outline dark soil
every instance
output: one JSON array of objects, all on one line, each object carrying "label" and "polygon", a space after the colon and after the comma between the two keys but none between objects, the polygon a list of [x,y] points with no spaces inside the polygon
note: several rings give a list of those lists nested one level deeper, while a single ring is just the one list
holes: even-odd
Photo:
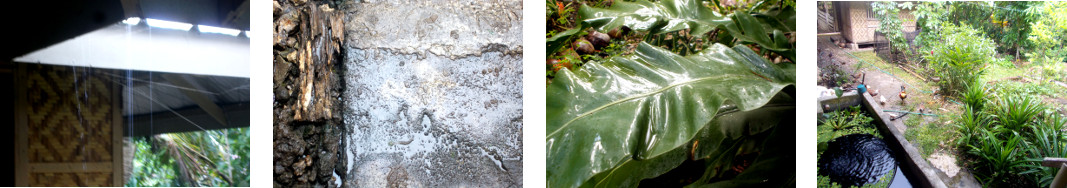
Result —
[{"label": "dark soil", "polygon": [[274,36],[274,103],[273,107],[274,115],[274,148],[274,187],[306,187],[341,186],[334,182],[344,182],[335,178],[344,177],[345,171],[334,171],[345,165],[344,155],[340,155],[340,136],[344,132],[341,117],[342,101],[337,100],[343,88],[343,68],[339,68],[344,53],[340,47],[343,40],[343,24],[341,13],[332,9],[328,2],[307,2],[298,0],[292,1],[283,0],[274,2],[275,31]]}]

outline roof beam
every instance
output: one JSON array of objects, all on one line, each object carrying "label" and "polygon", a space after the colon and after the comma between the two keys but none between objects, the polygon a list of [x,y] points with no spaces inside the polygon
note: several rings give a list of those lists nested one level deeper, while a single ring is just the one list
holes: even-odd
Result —
[{"label": "roof beam", "polygon": [[[182,93],[193,101],[208,114],[224,126],[228,124],[222,110],[217,104],[215,104],[211,98],[199,92],[190,91],[186,89],[179,89]],[[191,88],[197,88],[190,83],[183,77],[179,75],[171,74],[163,74],[162,76],[167,80],[175,85],[180,87]]]},{"label": "roof beam", "polygon": [[12,61],[23,63],[34,63],[83,67],[161,72],[249,78],[250,73],[249,68],[249,38],[244,36],[236,36],[169,29],[164,29],[148,26],[146,24],[128,25],[116,21],[114,24],[38,50],[16,58]]},{"label": "roof beam", "polygon": [[[228,117],[229,122],[225,125],[219,123],[201,108],[195,107],[177,109],[173,112],[165,111],[148,114],[129,116],[124,117],[126,123],[123,125],[124,131],[124,136],[131,137],[135,137],[148,136],[157,134],[211,130],[232,128],[249,127],[250,123],[250,107],[248,102],[242,103],[226,104],[221,106],[224,114]],[[181,115],[174,114],[175,112]]]}]

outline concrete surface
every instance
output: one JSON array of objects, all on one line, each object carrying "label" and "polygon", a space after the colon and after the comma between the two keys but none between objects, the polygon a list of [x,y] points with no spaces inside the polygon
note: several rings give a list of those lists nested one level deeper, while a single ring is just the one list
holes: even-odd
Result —
[{"label": "concrete surface", "polygon": [[346,32],[345,91],[341,99],[347,102],[344,117],[348,130],[343,137],[343,154],[347,164],[343,185],[351,187],[522,187],[522,90],[521,1],[489,2],[427,1],[423,2],[368,2],[347,4]]}]

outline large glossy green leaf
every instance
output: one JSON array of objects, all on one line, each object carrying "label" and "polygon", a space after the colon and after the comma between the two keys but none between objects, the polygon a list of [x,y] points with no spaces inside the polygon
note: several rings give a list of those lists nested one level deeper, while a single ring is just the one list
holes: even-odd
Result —
[{"label": "large glossy green leaf", "polygon": [[578,14],[580,19],[599,31],[606,31],[624,26],[630,27],[635,30],[650,31],[654,34],[664,33],[686,29],[691,29],[691,35],[702,35],[712,30],[719,25],[726,24],[729,19],[709,9],[702,6],[698,0],[664,0],[658,3],[654,3],[644,0],[640,0],[633,2],[616,1],[610,8],[593,8],[582,4]]},{"label": "large glossy green leaf", "polygon": [[[779,126],[774,126],[772,133],[762,141],[763,143],[759,150],[759,154],[752,165],[748,166],[741,174],[729,180],[714,182],[708,182],[716,178],[706,173],[704,177],[691,185],[686,187],[795,187],[795,171],[787,168],[795,166],[795,145],[782,143],[791,143],[795,141],[795,117],[791,116],[779,116],[785,118],[776,118],[784,121],[779,122]],[[708,169],[711,170],[715,167],[713,163],[709,163]],[[789,113],[793,112],[795,108],[788,108]],[[750,121],[759,121],[762,119],[755,119],[749,118]]]},{"label": "large glossy green leaf", "polygon": [[[615,57],[605,62],[590,62],[577,71],[562,69],[547,90],[547,159],[547,174],[550,187],[606,186],[612,183],[637,184],[632,176],[655,176],[666,172],[657,170],[675,168],[688,154],[687,145],[723,111],[750,111],[765,106],[784,88],[795,83],[795,65],[788,63],[774,65],[744,46],[729,47],[716,44],[696,54],[684,57],[642,42],[630,57]],[[745,127],[765,131],[767,126],[724,125],[707,129],[721,136],[713,136],[724,143],[729,132],[744,132]],[[713,152],[697,152],[702,156],[711,156]]]},{"label": "large glossy green leaf", "polygon": [[[721,171],[727,170],[735,154],[740,150],[746,141],[752,141],[753,135],[759,134],[764,136],[759,138],[765,140],[768,131],[780,124],[787,123],[780,121],[795,112],[794,101],[789,97],[779,97],[787,100],[774,100],[765,106],[755,110],[743,111],[726,107],[705,128],[701,130],[693,140],[700,145],[685,144],[659,156],[644,160],[628,159],[606,173],[600,173],[584,183],[582,187],[603,187],[607,188],[628,187],[634,187],[643,179],[654,178],[679,167],[681,163],[689,157],[693,157],[696,160],[705,160],[708,171],[717,171],[716,175],[709,175],[709,177],[720,178]],[[706,179],[694,182],[692,186],[707,185]],[[789,122],[787,129],[796,123]],[[783,155],[788,158],[794,155]]]}]

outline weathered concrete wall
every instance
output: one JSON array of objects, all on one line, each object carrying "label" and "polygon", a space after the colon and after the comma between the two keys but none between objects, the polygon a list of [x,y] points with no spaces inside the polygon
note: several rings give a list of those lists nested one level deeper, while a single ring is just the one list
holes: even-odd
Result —
[{"label": "weathered concrete wall", "polygon": [[392,1],[355,3],[348,9],[347,28],[347,45],[354,48],[365,49],[374,49],[378,48],[389,49],[397,53],[424,55],[429,53],[450,58],[454,58],[472,55],[477,57],[488,48],[499,48],[491,51],[503,51],[510,54],[522,51],[522,6],[521,1],[512,0],[506,1],[463,1],[432,0],[411,2],[401,1]]},{"label": "weathered concrete wall", "polygon": [[427,1],[408,3],[390,2],[352,3],[347,10],[345,90],[342,99],[346,104],[344,119],[346,126],[343,154],[347,164],[343,185],[347,187],[441,187],[522,187],[522,90],[521,1],[480,2]]}]

